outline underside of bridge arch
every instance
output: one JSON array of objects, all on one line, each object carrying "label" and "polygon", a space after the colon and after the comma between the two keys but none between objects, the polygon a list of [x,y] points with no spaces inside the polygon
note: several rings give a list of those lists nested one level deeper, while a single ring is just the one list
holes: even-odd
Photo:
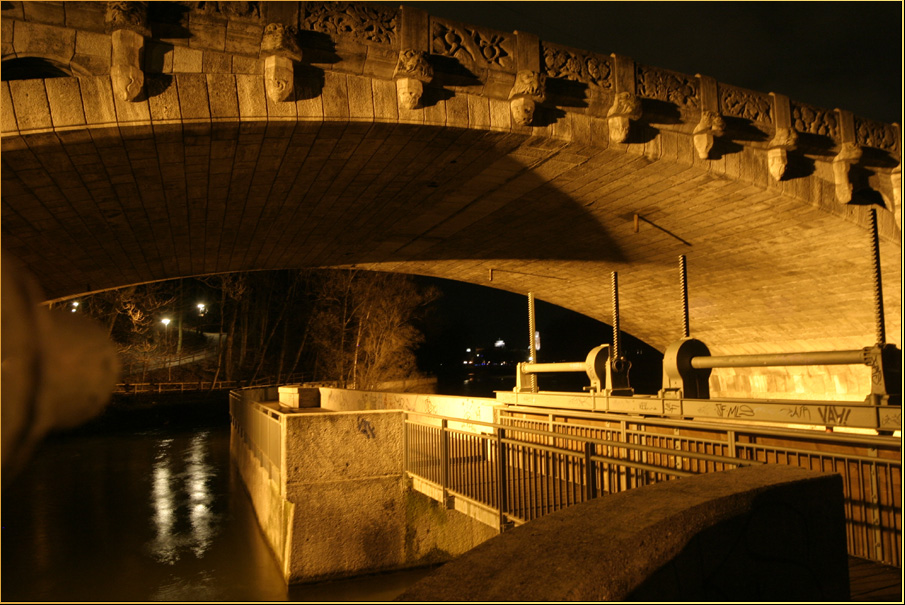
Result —
[{"label": "underside of bridge arch", "polygon": [[[772,176],[770,128],[730,116],[725,136],[706,135],[714,147],[703,156],[695,138],[703,122],[704,78],[687,85],[697,99],[684,105],[640,96],[624,142],[616,142],[607,115],[614,89],[599,88],[585,100],[563,102],[569,89],[590,87],[550,75],[551,88],[562,102],[540,104],[529,127],[516,123],[507,100],[516,67],[475,69],[466,82],[452,70],[425,90],[422,106],[408,110],[398,99],[393,73],[399,50],[335,37],[335,57],[297,67],[294,93],[284,102],[269,97],[260,57],[262,25],[244,15],[191,14],[192,38],[147,41],[144,89],[128,102],[110,75],[110,37],[103,33],[103,12],[98,7],[92,32],[15,20],[14,48],[20,58],[68,39],[64,55],[75,60],[91,40],[103,75],[16,80],[0,84],[2,143],[2,247],[38,278],[49,300],[138,283],[214,273],[306,267],[350,267],[433,276],[526,293],[606,322],[612,321],[611,272],[618,271],[621,328],[661,350],[683,335],[678,259],[687,256],[691,334],[707,343],[714,354],[836,350],[867,347],[876,341],[875,296],[870,230],[870,202],[877,210],[888,339],[901,347],[901,228],[895,207],[898,141],[845,157],[840,136],[803,134],[780,180]],[[714,393],[728,395],[761,391],[783,396],[825,395],[860,400],[871,390],[866,366],[849,370],[805,369],[791,377],[769,373],[757,379],[730,371],[714,371]],[[218,39],[202,28],[223,27],[228,43],[241,25],[254,34],[234,56],[205,47]],[[839,190],[854,188],[853,204],[839,203]],[[431,57],[437,70],[462,58]],[[603,56],[594,59],[616,68],[627,63]],[[536,39],[525,47],[537,56],[541,46]]]}]

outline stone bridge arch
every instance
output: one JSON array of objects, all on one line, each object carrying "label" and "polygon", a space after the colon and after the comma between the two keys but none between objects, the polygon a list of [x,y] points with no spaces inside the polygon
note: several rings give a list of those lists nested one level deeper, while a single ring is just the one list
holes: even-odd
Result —
[{"label": "stone bridge arch", "polygon": [[[901,346],[901,135],[898,127],[768,94],[635,63],[625,56],[601,55],[545,42],[528,33],[498,32],[435,18],[420,10],[351,3],[150,3],[63,3],[9,2],[3,9],[3,58],[37,56],[45,48],[94,75],[9,81],[2,83],[3,247],[40,279],[49,300],[136,283],[218,272],[310,266],[360,268],[436,276],[527,293],[607,322],[611,320],[610,271],[620,272],[621,327],[662,350],[681,335],[677,258],[688,257],[692,332],[718,354],[861,348],[875,341],[869,230],[870,208],[877,208],[889,340]],[[870,387],[866,367],[719,371],[711,379],[714,394],[864,399]],[[420,86],[424,95],[412,109],[396,93]],[[517,112],[534,103],[529,123]]]}]

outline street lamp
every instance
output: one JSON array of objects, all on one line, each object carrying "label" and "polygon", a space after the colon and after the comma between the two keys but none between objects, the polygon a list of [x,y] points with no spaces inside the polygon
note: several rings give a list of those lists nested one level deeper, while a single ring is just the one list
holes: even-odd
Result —
[{"label": "street lamp", "polygon": [[168,326],[171,320],[168,318],[164,318],[160,321],[165,325],[165,362],[167,366],[168,370],[168,381],[171,381],[171,368],[169,362],[168,336]]},{"label": "street lamp", "polygon": [[199,303],[198,302],[197,307],[199,311],[199,315],[203,316],[205,314],[206,310],[206,305],[203,303]]}]

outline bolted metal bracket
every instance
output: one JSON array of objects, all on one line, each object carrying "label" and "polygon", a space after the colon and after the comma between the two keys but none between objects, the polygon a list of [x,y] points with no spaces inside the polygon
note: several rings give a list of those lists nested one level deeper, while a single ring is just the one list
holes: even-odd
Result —
[{"label": "bolted metal bracket", "polygon": [[709,399],[709,378],[712,370],[710,368],[700,369],[693,368],[691,364],[692,357],[710,357],[710,351],[704,343],[696,339],[688,337],[680,340],[669,345],[664,353],[662,390],[658,393],[661,398],[678,398]]}]

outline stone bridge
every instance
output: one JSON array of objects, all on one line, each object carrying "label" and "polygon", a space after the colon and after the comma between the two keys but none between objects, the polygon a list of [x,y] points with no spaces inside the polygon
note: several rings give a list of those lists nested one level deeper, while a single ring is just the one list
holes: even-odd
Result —
[{"label": "stone bridge", "polygon": [[[619,271],[621,327],[661,350],[683,335],[678,257],[687,256],[691,333],[718,355],[862,348],[876,342],[870,216],[876,208],[888,339],[901,347],[901,128],[797,100],[640,64],[625,56],[597,54],[546,42],[529,33],[495,31],[433,17],[417,8],[342,2],[2,2],[2,247],[36,275],[50,300],[138,283],[222,272],[303,267],[350,267],[435,276],[527,294],[611,322],[610,272]],[[831,367],[714,371],[712,394],[862,399],[870,389],[867,367]]]}]

